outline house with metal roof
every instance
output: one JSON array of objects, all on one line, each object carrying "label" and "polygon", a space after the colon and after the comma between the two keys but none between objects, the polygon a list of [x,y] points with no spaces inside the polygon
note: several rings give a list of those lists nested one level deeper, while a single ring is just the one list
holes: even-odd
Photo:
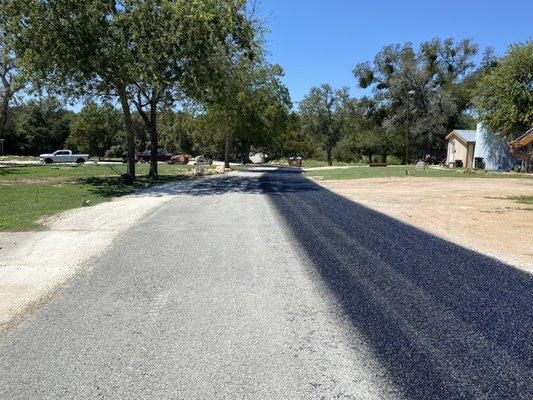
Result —
[{"label": "house with metal roof", "polygon": [[502,137],[493,133],[488,127],[478,122],[476,130],[464,130],[456,129],[449,133],[446,137],[448,141],[447,161],[447,165],[451,167],[480,168],[495,171],[507,171],[514,167],[515,161],[509,151],[508,145]]},{"label": "house with metal roof", "polygon": [[474,164],[474,156],[476,137],[476,130],[465,130],[455,129],[449,133],[446,137],[448,141],[447,160],[447,165],[451,167],[455,166],[460,167],[473,168]]}]

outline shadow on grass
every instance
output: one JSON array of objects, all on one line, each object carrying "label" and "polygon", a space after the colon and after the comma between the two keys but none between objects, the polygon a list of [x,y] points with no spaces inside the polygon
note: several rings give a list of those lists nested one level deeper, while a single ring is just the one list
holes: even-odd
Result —
[{"label": "shadow on grass", "polygon": [[1,167],[0,170],[0,178],[1,176],[14,175],[28,175],[30,174],[30,170],[26,168],[6,167]]},{"label": "shadow on grass", "polygon": [[434,236],[342,197],[301,176],[298,170],[280,169],[257,176],[256,171],[199,181],[188,194],[200,196],[238,192],[250,194],[265,194],[274,208],[311,275],[320,281],[335,297],[355,331],[362,335],[375,356],[386,369],[390,380],[410,399],[449,399],[472,398],[511,399],[533,398],[533,280],[532,275],[475,252]]},{"label": "shadow on grass", "polygon": [[118,197],[132,194],[140,190],[152,187],[158,185],[163,185],[167,183],[182,181],[190,179],[190,177],[185,175],[176,175],[172,176],[168,175],[164,175],[155,180],[147,176],[138,176],[133,184],[126,184],[123,178],[119,176],[110,176],[98,177],[78,178],[76,181],[77,184],[87,186],[90,193],[99,196],[106,198]]}]

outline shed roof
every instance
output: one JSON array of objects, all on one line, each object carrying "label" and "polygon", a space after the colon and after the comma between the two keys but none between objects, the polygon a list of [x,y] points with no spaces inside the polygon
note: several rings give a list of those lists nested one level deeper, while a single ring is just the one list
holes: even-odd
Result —
[{"label": "shed roof", "polygon": [[524,147],[528,145],[529,143],[533,142],[533,128],[531,128],[523,134],[513,141],[512,141],[508,144],[512,147]]},{"label": "shed roof", "polygon": [[454,134],[458,136],[459,138],[468,143],[469,142],[476,142],[476,130],[465,130],[455,129],[446,136],[446,139],[448,139]]}]

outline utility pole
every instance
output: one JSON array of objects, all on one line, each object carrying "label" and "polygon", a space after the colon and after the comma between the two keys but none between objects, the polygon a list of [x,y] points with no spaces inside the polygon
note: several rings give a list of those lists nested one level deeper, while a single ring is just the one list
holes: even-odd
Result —
[{"label": "utility pole", "polygon": [[408,139],[410,127],[410,101],[411,97],[415,92],[414,90],[410,90],[408,93],[407,100],[407,128],[405,131],[405,173],[406,177],[409,174],[408,169]]}]

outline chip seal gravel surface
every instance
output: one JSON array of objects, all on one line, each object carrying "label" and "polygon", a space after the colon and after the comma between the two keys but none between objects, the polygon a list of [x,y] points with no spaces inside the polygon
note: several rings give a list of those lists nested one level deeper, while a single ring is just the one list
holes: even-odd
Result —
[{"label": "chip seal gravel surface", "polygon": [[174,197],[117,239],[109,250],[49,303],[0,337],[0,393],[7,399],[68,399],[91,398],[120,399],[455,399],[463,398],[506,399],[532,398],[532,276],[477,253],[464,249],[342,198],[302,177],[297,170],[256,169],[200,181],[176,192]]}]

